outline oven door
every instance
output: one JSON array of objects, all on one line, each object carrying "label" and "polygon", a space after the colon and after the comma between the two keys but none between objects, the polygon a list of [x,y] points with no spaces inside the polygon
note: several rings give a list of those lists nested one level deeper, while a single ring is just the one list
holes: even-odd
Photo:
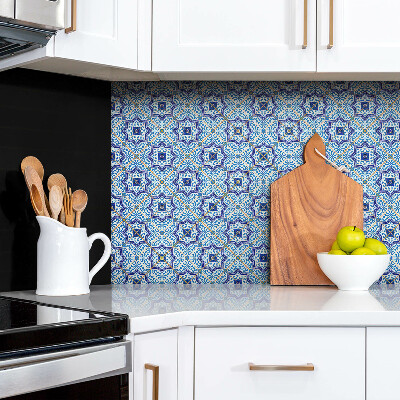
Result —
[{"label": "oven door", "polygon": [[69,385],[21,395],[9,397],[5,400],[129,400],[128,381],[128,374],[116,376]]},{"label": "oven door", "polygon": [[[108,378],[116,376],[119,380],[123,380],[123,376],[132,370],[131,342],[121,340],[121,342],[63,351],[0,361],[0,398],[5,398],[33,392],[44,392],[48,389],[72,385],[68,390],[76,386],[74,390],[79,392],[79,387],[85,387],[85,393],[90,380],[98,380],[97,388],[101,386],[102,379],[106,382]],[[76,399],[86,399],[82,393],[76,393]],[[22,399],[30,399],[28,394]],[[48,398],[44,396],[38,397],[31,398]],[[75,395],[68,397],[74,399]]]}]

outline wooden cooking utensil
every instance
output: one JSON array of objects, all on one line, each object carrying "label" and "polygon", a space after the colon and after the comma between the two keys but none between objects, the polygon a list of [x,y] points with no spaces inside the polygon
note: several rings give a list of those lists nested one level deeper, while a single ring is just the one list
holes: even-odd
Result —
[{"label": "wooden cooking utensil", "polygon": [[65,214],[64,203],[63,203],[59,216],[59,221],[64,224],[66,224],[65,218]]},{"label": "wooden cooking utensil", "polygon": [[[44,173],[44,168],[41,162],[36,157],[32,156],[27,156],[22,160],[21,164],[21,168],[23,175],[27,166],[30,166],[35,169],[35,170],[38,174],[41,180],[42,181],[43,181]],[[45,191],[44,193],[44,197],[46,208],[48,211],[50,209],[49,205],[49,201],[47,197]]]},{"label": "wooden cooking utensil", "polygon": [[363,229],[363,191],[362,186],[341,172],[326,164],[325,160],[315,152],[315,148],[325,156],[325,146],[319,135],[315,134],[305,146],[304,155],[305,164],[299,167],[272,183],[271,190],[271,285],[323,285],[332,284],[319,267],[316,256],[318,252],[329,251],[338,231],[344,226],[356,226]]},{"label": "wooden cooking utensil", "polygon": [[44,216],[50,217],[47,208],[45,204],[45,196],[42,184],[42,182],[38,174],[34,168],[30,166],[26,166],[24,173],[25,181],[30,191],[33,184],[35,184],[40,195],[43,207]]},{"label": "wooden cooking utensil", "polygon": [[62,191],[60,187],[56,185],[54,185],[51,189],[49,194],[50,208],[52,216],[52,218],[58,220],[58,217],[63,205],[63,195]]},{"label": "wooden cooking utensil", "polygon": [[[55,173],[57,174],[53,174],[48,178],[47,185],[49,192],[54,185],[55,185],[59,186],[62,190],[63,193],[65,189],[66,191],[67,189],[67,181],[65,177],[61,174],[59,173]],[[65,214],[64,207],[62,204],[62,208],[60,214],[60,222],[64,224],[65,224]]]},{"label": "wooden cooking utensil", "polygon": [[44,173],[44,168],[42,164],[36,157],[32,156],[27,156],[22,160],[21,165],[21,170],[24,175],[26,167],[30,166],[35,169],[35,170],[38,174],[41,180],[42,181],[43,181]]},{"label": "wooden cooking utensil", "polygon": [[81,214],[85,209],[88,201],[88,198],[87,193],[83,190],[75,190],[72,196],[72,203],[73,209],[75,212],[75,227],[80,228]]},{"label": "wooden cooking utensil", "polygon": [[59,186],[62,190],[67,188],[67,181],[65,177],[61,174],[59,173],[55,173],[57,174],[53,174],[48,178],[47,185],[49,192],[54,185],[55,185]]},{"label": "wooden cooking utensil", "polygon": [[30,191],[30,195],[31,203],[35,212],[38,216],[44,216],[42,199],[39,191],[36,185],[32,183]]},{"label": "wooden cooking utensil", "polygon": [[69,187],[69,191],[65,191],[63,205],[64,203],[65,216],[66,224],[69,228],[74,226],[74,219],[72,205],[72,197],[71,190]]},{"label": "wooden cooking utensil", "polygon": [[43,191],[44,198],[46,210],[50,212],[50,205],[49,200],[45,192]]},{"label": "wooden cooking utensil", "polygon": [[[69,186],[68,192],[69,190],[69,197],[71,204],[71,208],[72,206],[72,191],[70,187]],[[75,221],[75,212],[72,207],[72,211],[73,221]]]}]

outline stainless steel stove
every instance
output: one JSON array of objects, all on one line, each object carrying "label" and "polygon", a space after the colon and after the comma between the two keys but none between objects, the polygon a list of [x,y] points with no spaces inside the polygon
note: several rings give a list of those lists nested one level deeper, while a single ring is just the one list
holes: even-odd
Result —
[{"label": "stainless steel stove", "polygon": [[124,315],[55,306],[4,297],[0,297],[0,398],[19,399],[81,399],[128,399],[128,384],[127,373],[131,371],[131,343],[125,340],[128,330],[128,317]]}]

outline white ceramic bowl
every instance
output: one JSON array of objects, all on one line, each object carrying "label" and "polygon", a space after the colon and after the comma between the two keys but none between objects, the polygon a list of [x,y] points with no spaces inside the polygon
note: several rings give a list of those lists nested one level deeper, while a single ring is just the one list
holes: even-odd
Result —
[{"label": "white ceramic bowl", "polygon": [[341,290],[367,290],[384,273],[390,262],[390,254],[384,255],[332,255],[324,252],[317,254],[318,263],[321,269],[330,280]]}]

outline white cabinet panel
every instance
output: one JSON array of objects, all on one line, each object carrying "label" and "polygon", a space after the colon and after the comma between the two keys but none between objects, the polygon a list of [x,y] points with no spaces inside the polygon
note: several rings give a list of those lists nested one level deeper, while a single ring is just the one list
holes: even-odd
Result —
[{"label": "white cabinet panel", "polygon": [[400,400],[400,395],[395,386],[398,381],[398,361],[400,357],[400,348],[392,344],[398,343],[400,336],[400,328],[384,327],[386,328],[367,328],[367,352],[366,356],[367,364],[367,400]]},{"label": "white cabinet panel", "polygon": [[[87,62],[123,68],[137,69],[137,0],[86,0],[77,2],[77,30],[68,34],[61,31],[57,34],[55,42],[55,57]],[[70,16],[66,19],[70,22]]]},{"label": "white cabinet panel", "polygon": [[[300,328],[295,327],[285,328],[197,328],[195,336],[195,400],[262,400],[266,399],[281,400],[285,399],[308,400],[365,400],[365,328]],[[315,371],[249,371],[249,362],[261,365],[303,365],[311,362],[315,367]]]},{"label": "white cabinet panel", "polygon": [[178,346],[177,342],[178,336],[177,329],[143,334],[134,335],[134,353],[133,372],[134,376],[133,383],[133,400],[152,400],[152,396],[153,372],[144,368],[146,363],[155,365],[159,367],[159,400],[177,400],[177,368]]},{"label": "white cabinet panel", "polygon": [[295,71],[316,71],[316,0],[308,0],[308,21],[307,48],[303,49],[304,33],[304,0],[190,0],[153,0],[153,71],[212,72],[234,72]]},{"label": "white cabinet panel", "polygon": [[330,23],[330,0],[320,0],[318,4],[318,27],[317,72],[393,72],[400,71],[400,25],[397,18],[400,13],[400,1],[390,0],[333,0],[333,47],[328,50]]}]

